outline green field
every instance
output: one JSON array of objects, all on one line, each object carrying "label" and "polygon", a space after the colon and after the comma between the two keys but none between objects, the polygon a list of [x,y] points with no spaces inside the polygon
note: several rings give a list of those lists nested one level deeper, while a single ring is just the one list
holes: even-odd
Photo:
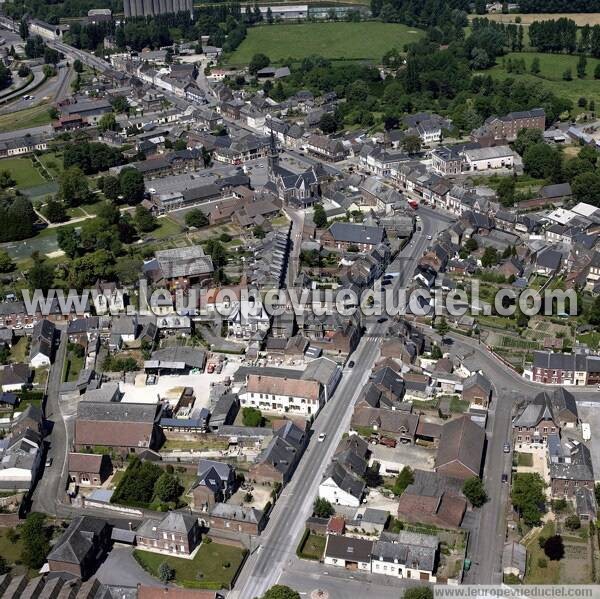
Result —
[{"label": "green field", "polygon": [[[543,85],[547,89],[559,96],[569,98],[577,109],[577,102],[580,97],[585,97],[588,101],[593,100],[597,105],[600,100],[600,82],[593,78],[594,70],[600,59],[587,58],[587,71],[585,79],[578,79],[576,70],[578,57],[573,55],[549,54],[534,52],[527,52],[523,53],[509,53],[504,57],[497,60],[498,64],[487,72],[498,78],[512,77],[516,80],[524,80]],[[525,59],[527,73],[523,74],[508,73],[502,62],[510,59]],[[540,64],[540,72],[537,76],[529,73],[532,61],[535,57],[539,58]],[[572,73],[573,81],[566,81],[562,79],[563,73],[570,67]]]},{"label": "green field", "polygon": [[203,542],[193,560],[180,558],[139,550],[134,550],[134,557],[142,567],[153,575],[157,577],[160,564],[165,562],[175,570],[175,583],[185,587],[215,589],[230,588],[237,573],[243,562],[245,551],[237,547],[224,545],[213,542],[209,543]]},{"label": "green field", "polygon": [[6,171],[10,172],[11,176],[15,181],[18,187],[22,189],[34,187],[46,183],[46,181],[37,169],[33,165],[31,158],[24,158],[7,158],[0,160],[0,171]]},{"label": "green field", "polygon": [[270,25],[249,28],[245,39],[228,61],[233,65],[247,65],[255,53],[265,53],[275,64],[291,57],[298,60],[311,55],[319,55],[330,59],[351,60],[374,60],[379,62],[384,54],[392,48],[403,49],[404,45],[418,40],[423,35],[422,31],[399,24],[375,22],[326,22],[294,24]]},{"label": "green field", "polygon": [[0,132],[7,132],[19,129],[46,125],[50,123],[51,119],[48,111],[50,106],[43,104],[38,106],[31,108],[11,113],[0,115]]}]

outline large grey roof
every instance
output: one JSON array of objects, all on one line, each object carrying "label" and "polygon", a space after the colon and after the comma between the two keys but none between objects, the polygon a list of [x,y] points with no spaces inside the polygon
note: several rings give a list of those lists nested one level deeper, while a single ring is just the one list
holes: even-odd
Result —
[{"label": "large grey roof", "polygon": [[373,547],[373,559],[402,564],[414,569],[426,571],[433,571],[435,567],[437,551],[439,541],[436,536],[412,532],[402,531],[398,534],[382,533],[380,540],[376,541]]},{"label": "large grey roof", "polygon": [[107,525],[106,521],[90,516],[77,516],[70,524],[48,556],[49,560],[74,564],[79,565],[83,563],[90,552],[95,552],[94,538],[98,536]]},{"label": "large grey roof", "polygon": [[384,239],[385,235],[385,230],[380,227],[366,226],[361,224],[357,224],[340,222],[334,222],[329,229],[335,240],[350,243],[369,244],[373,245],[381,243]]},{"label": "large grey roof", "polygon": [[157,251],[155,255],[163,275],[167,278],[174,278],[214,272],[211,256],[206,256],[201,246],[186,247]]}]

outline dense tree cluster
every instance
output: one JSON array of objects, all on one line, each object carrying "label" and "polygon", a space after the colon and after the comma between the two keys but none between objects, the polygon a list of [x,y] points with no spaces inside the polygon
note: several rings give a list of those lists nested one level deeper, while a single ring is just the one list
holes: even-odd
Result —
[{"label": "dense tree cluster", "polygon": [[99,142],[78,141],[77,143],[69,144],[65,147],[63,160],[65,169],[75,166],[81,169],[84,174],[88,175],[107,170],[111,167],[124,164],[125,160],[120,150]]},{"label": "dense tree cluster", "polygon": [[524,13],[591,13],[600,12],[600,0],[521,0],[519,3],[519,10]]},{"label": "dense tree cluster", "polygon": [[371,0],[371,9],[374,17],[379,17],[382,21],[391,22],[400,22],[408,25],[422,28],[427,30],[431,36],[441,42],[447,42],[463,36],[463,29],[467,24],[467,14],[469,10],[469,0],[428,0],[424,2],[416,2],[412,0]]},{"label": "dense tree cluster", "polygon": [[7,193],[0,193],[0,222],[5,223],[10,223],[10,226],[6,226],[0,227],[0,242],[15,241],[25,239],[31,237],[34,232],[34,224],[37,218],[30,200],[24,196]]},{"label": "dense tree cluster", "polygon": [[130,462],[126,471],[116,488],[110,502],[145,507],[155,501],[166,503],[176,502],[183,490],[176,476],[165,471],[155,464],[146,461],[142,461],[134,457]]},{"label": "dense tree cluster", "polygon": [[535,473],[519,473],[513,478],[512,495],[512,503],[515,508],[528,526],[536,526],[540,524],[542,514],[545,504],[545,484],[539,474]]}]

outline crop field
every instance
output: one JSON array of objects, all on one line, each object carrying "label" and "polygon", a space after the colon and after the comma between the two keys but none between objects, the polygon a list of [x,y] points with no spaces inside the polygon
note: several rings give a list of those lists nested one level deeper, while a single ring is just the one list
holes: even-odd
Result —
[{"label": "crop field", "polygon": [[[577,78],[577,67],[578,55],[552,54],[533,52],[525,52],[523,53],[510,53],[503,57],[498,59],[498,64],[489,71],[492,76],[498,78],[513,78],[517,80],[524,80],[543,85],[547,89],[562,97],[570,99],[576,107],[579,97],[585,97],[588,101],[593,100],[597,104],[600,100],[600,82],[594,79],[594,70],[600,59],[587,58],[586,78],[582,79]],[[506,66],[508,59],[515,60],[525,60],[526,72],[522,74],[508,73]],[[540,63],[540,73],[536,75],[530,73],[531,63],[537,57]],[[572,81],[563,81],[563,74],[567,69],[571,69]]]},{"label": "crop field", "polygon": [[319,55],[330,59],[343,60],[360,60],[379,61],[386,52],[394,47],[401,51],[405,44],[417,41],[424,33],[420,30],[399,24],[375,22],[326,22],[322,23],[278,24],[248,28],[247,37],[229,59],[231,65],[247,65],[255,53],[262,53],[268,56],[274,64],[290,58],[300,60],[311,55]]}]

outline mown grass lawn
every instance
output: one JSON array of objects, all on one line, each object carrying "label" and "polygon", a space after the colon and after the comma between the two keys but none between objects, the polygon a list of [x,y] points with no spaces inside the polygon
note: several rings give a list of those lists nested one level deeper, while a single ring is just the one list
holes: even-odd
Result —
[{"label": "mown grass lawn", "polygon": [[319,55],[326,58],[344,60],[374,60],[379,62],[384,54],[393,47],[402,51],[405,44],[418,41],[424,34],[421,30],[399,24],[375,22],[326,22],[322,23],[276,24],[249,28],[246,38],[229,59],[231,65],[247,65],[255,53],[262,53],[268,56],[276,64],[288,58],[299,60],[311,55]]},{"label": "mown grass lawn", "polygon": [[11,361],[16,363],[21,362],[25,362],[27,358],[28,354],[28,339],[26,336],[22,336],[16,344],[13,345],[10,351],[10,357]]},{"label": "mown grass lawn", "polygon": [[[587,57],[586,79],[577,79],[577,65],[578,55],[553,54],[534,52],[525,52],[523,53],[510,53],[497,60],[497,65],[486,72],[497,78],[512,78],[531,82],[543,86],[557,95],[571,100],[576,108],[579,97],[585,97],[588,101],[593,100],[597,104],[600,100],[600,82],[594,79],[594,70],[600,59]],[[508,59],[517,60],[524,59],[526,67],[526,73],[522,74],[508,73],[506,69],[506,63]],[[531,64],[536,56],[540,62],[540,72],[537,76],[530,73]],[[573,79],[569,81],[563,80],[563,73],[570,67]]]},{"label": "mown grass lawn", "polygon": [[16,183],[16,187],[23,189],[34,187],[46,183],[45,179],[33,165],[31,158],[5,158],[0,161],[0,171],[8,171]]},{"label": "mown grass lawn", "polygon": [[11,113],[0,115],[0,132],[7,132],[19,129],[41,126],[49,124],[52,120],[48,111],[50,106],[43,104],[42,105]]},{"label": "mown grass lawn", "polygon": [[149,233],[149,237],[156,239],[163,239],[177,235],[181,233],[182,229],[180,225],[168,216],[157,219],[157,228]]},{"label": "mown grass lawn", "polygon": [[209,543],[203,542],[194,559],[190,560],[139,550],[134,550],[134,556],[143,568],[156,577],[160,566],[165,561],[175,572],[175,583],[185,587],[198,588],[208,588],[216,590],[223,588],[231,588],[234,579],[243,562],[245,550],[236,547],[224,545],[213,542]]}]

